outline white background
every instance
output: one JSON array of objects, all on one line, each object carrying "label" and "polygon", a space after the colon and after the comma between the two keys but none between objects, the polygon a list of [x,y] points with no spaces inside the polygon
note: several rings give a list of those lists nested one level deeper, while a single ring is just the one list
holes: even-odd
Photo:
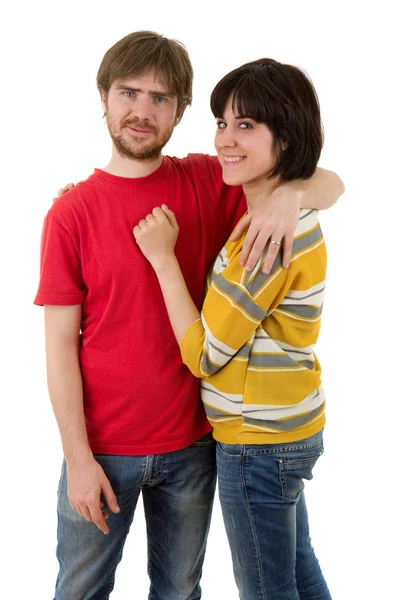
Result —
[{"label": "white background", "polygon": [[[182,41],[188,48],[195,70],[194,98],[166,151],[181,157],[189,151],[213,152],[214,121],[207,104],[211,90],[222,75],[244,62],[266,56],[303,67],[312,78],[320,98],[326,134],[321,166],[337,171],[345,182],[347,190],[336,206],[321,216],[329,254],[329,275],[322,330],[318,348],[328,400],[325,454],[315,469],[314,481],[306,485],[313,541],[335,600],[374,600],[400,597],[398,581],[399,506],[398,463],[399,395],[398,252],[398,199],[399,96],[397,90],[399,48],[394,47],[398,31],[392,2],[267,2],[199,2],[70,1],[14,2],[1,16],[1,219],[0,224],[1,262],[1,488],[2,599],[9,600],[51,600],[57,568],[54,552],[56,537],[56,492],[61,460],[61,446],[46,390],[42,309],[32,306],[38,280],[40,234],[43,217],[59,187],[85,178],[108,161],[110,145],[95,84],[96,71],[105,51],[125,34],[138,29],[151,29]],[[143,512],[139,506],[117,577],[113,600],[143,599],[147,597],[146,552]],[[215,508],[203,578],[204,600],[237,598],[218,501]]]}]

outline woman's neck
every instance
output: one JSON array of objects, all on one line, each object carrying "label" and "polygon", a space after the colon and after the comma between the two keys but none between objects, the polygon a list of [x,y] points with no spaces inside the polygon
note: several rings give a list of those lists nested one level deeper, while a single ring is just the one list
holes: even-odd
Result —
[{"label": "woman's neck", "polygon": [[279,177],[272,179],[265,179],[250,182],[243,185],[243,189],[246,199],[249,212],[251,212],[259,208],[272,194],[278,186],[282,183]]}]

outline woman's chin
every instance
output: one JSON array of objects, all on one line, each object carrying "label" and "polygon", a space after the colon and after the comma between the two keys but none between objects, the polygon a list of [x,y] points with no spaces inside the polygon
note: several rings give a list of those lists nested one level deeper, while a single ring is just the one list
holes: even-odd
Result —
[{"label": "woman's chin", "polygon": [[243,184],[243,178],[239,176],[232,173],[226,173],[223,169],[222,177],[225,184],[231,186],[239,186]]}]

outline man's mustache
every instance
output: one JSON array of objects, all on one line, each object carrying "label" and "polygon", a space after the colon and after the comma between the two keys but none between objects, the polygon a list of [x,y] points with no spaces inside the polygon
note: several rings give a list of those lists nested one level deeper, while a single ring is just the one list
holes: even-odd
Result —
[{"label": "man's mustache", "polygon": [[134,119],[136,120],[126,120],[122,122],[122,126],[125,127],[130,127],[138,129],[155,133],[157,133],[158,129],[154,126],[150,125],[149,123],[143,122],[138,119]]}]

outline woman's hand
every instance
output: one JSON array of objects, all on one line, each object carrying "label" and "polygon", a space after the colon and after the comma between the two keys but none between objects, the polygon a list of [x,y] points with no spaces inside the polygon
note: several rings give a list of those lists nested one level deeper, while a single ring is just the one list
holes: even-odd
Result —
[{"label": "woman's hand", "polygon": [[152,266],[156,271],[162,267],[169,258],[174,257],[174,250],[179,232],[179,228],[176,219],[175,215],[165,204],[161,208],[157,207],[141,221],[133,230],[134,237],[144,256],[148,259]]},{"label": "woman's hand", "polygon": [[241,221],[230,238],[233,241],[238,240],[244,232],[248,229],[242,249],[240,262],[249,272],[253,269],[265,248],[268,248],[264,260],[263,273],[269,273],[277,255],[281,248],[283,249],[282,263],[284,268],[288,268],[290,264],[294,234],[299,218],[299,213],[301,206],[301,194],[287,184],[281,184],[268,199],[261,203],[259,207]]},{"label": "woman's hand", "polygon": [[70,183],[66,185],[58,191],[58,195],[52,199],[52,202],[53,204],[67,192],[72,189],[75,185],[74,183]]}]

